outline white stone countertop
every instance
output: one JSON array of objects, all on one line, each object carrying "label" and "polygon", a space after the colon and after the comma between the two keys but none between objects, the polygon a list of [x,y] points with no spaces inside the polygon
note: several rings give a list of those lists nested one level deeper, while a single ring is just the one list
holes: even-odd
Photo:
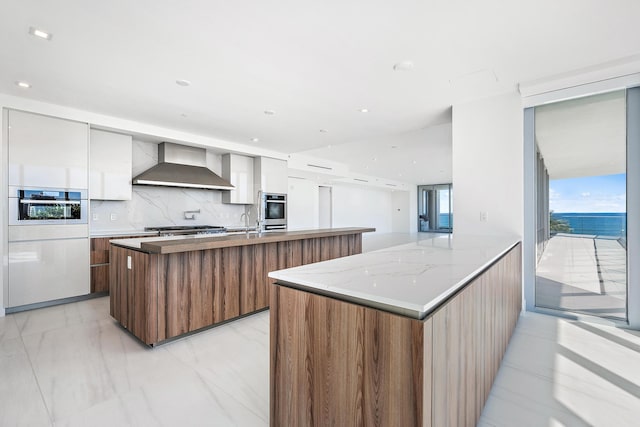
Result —
[{"label": "white stone countertop", "polygon": [[392,312],[414,318],[422,319],[487,267],[516,245],[521,239],[517,237],[453,236],[444,235],[433,238],[361,254],[270,272],[269,276],[284,285]]}]

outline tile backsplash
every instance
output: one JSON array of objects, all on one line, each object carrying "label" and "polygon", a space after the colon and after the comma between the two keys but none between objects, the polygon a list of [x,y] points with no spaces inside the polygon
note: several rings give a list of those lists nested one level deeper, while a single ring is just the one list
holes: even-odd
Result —
[{"label": "tile backsplash", "polygon": [[[244,221],[240,217],[245,210],[243,205],[222,204],[222,191],[146,186],[133,186],[132,199],[127,201],[105,201],[95,200],[90,202],[90,229],[92,233],[138,231],[150,226],[179,225],[212,225],[235,226],[244,225]],[[155,165],[158,159],[157,144],[133,140],[133,177]],[[207,151],[207,166],[219,175],[221,171],[221,156]],[[186,220],[183,212],[200,209],[200,213],[195,215],[195,220]]]}]

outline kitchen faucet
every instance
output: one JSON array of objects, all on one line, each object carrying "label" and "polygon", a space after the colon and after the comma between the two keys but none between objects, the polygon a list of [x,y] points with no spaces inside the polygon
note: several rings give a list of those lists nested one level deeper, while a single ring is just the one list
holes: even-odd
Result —
[{"label": "kitchen faucet", "polygon": [[195,215],[200,213],[201,212],[199,208],[198,210],[196,210],[184,211],[184,219],[189,220],[196,220]]}]

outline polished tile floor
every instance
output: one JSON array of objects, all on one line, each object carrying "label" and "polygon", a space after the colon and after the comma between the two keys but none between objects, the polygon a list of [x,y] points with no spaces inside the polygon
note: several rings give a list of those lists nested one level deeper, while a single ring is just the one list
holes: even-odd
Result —
[{"label": "polished tile floor", "polygon": [[[143,345],[116,324],[108,315],[108,297],[103,297],[76,303],[13,314],[0,318],[0,426],[268,426],[269,312],[262,312],[152,349]],[[579,322],[533,313],[524,313],[520,319],[479,424],[484,426],[636,426],[640,417],[640,333],[594,323]]]}]

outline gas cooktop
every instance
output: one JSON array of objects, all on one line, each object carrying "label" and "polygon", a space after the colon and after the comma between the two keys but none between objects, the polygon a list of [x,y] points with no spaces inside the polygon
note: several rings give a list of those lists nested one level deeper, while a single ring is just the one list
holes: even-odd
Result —
[{"label": "gas cooktop", "polygon": [[144,231],[156,231],[160,233],[160,235],[178,235],[201,234],[211,234],[224,233],[227,231],[225,227],[221,226],[199,225],[187,226],[185,225],[179,226],[146,227]]}]

